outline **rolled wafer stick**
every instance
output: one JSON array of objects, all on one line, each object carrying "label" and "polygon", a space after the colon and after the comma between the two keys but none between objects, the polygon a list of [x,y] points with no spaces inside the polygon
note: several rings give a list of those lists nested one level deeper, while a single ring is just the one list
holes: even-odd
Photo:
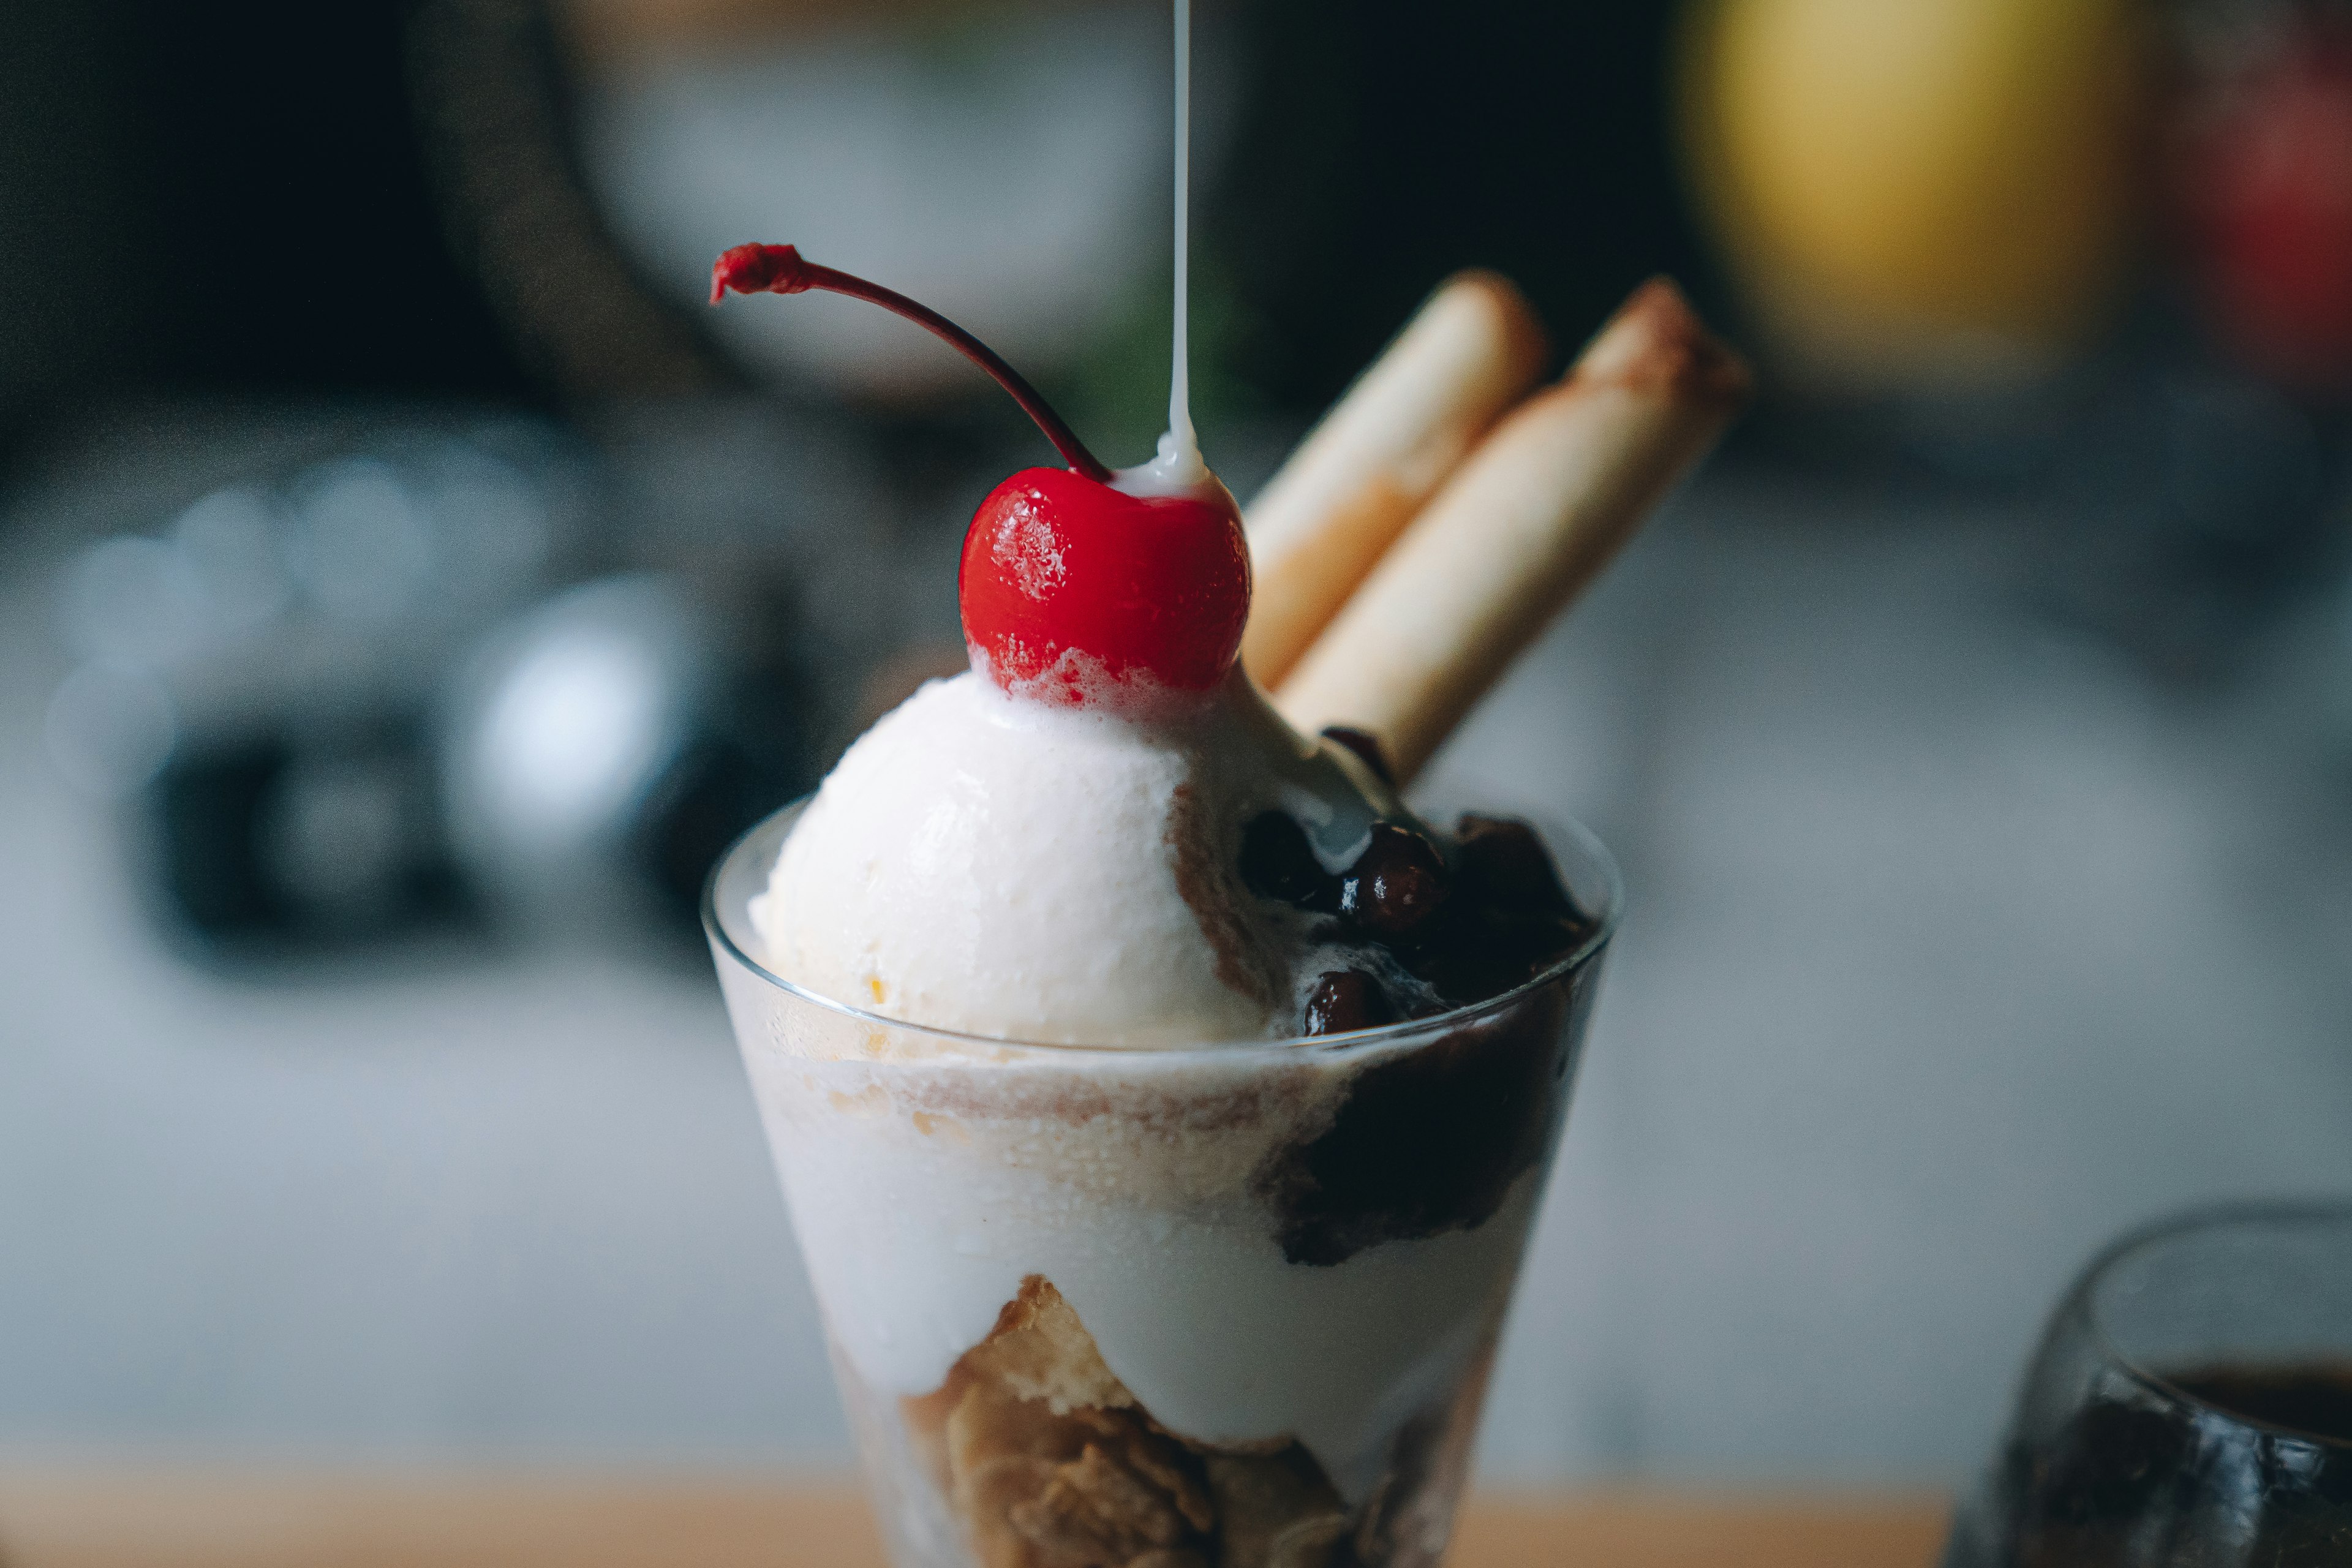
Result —
[{"label": "rolled wafer stick", "polygon": [[1561,384],[1539,393],[1503,420],[1409,526],[1275,694],[1276,707],[1307,734],[1339,722],[1370,731],[1381,740],[1402,780],[1413,775],[1517,655],[1592,578],[1718,437],[1750,393],[1750,372],[1735,353],[1708,334],[1675,286],[1661,277],[1641,286],[1595,338]]},{"label": "rolled wafer stick", "polygon": [[1491,426],[1531,388],[1549,349],[1542,327],[1519,290],[1497,274],[1475,270],[1455,275],[1434,293],[1387,350],[1360,377],[1246,510],[1254,570],[1253,605],[1241,651],[1244,664],[1263,685],[1278,684],[1415,514]]}]

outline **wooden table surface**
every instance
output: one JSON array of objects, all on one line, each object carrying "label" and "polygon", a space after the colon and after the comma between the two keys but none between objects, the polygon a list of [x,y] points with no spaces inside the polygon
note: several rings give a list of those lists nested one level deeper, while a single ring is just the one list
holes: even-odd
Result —
[{"label": "wooden table surface", "polygon": [[[0,1563],[8,1568],[883,1568],[877,1540],[862,1503],[846,1484],[527,1473],[467,1478],[0,1467]],[[1945,1531],[1947,1502],[1925,1493],[1814,1496],[1603,1489],[1557,1494],[1485,1494],[1467,1509],[1448,1568],[1932,1568]]]}]

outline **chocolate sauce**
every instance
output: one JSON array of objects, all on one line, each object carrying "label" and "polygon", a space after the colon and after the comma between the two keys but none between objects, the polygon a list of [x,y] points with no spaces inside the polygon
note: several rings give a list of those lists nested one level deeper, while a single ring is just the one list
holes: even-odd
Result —
[{"label": "chocolate sauce", "polygon": [[[1332,1122],[1318,1136],[1278,1149],[1252,1184],[1276,1214],[1278,1240],[1288,1261],[1331,1266],[1382,1241],[1429,1237],[1476,1226],[1493,1215],[1517,1177],[1543,1158],[1565,1096],[1570,1048],[1562,1027],[1570,999],[1561,988],[1548,987],[1498,1015],[1471,1022],[1436,1039],[1376,1061],[1355,1076]],[[1588,977],[1570,983],[1580,994]]]},{"label": "chocolate sauce", "polygon": [[[1382,1241],[1429,1237],[1480,1225],[1497,1209],[1516,1179],[1544,1157],[1565,1098],[1570,1058],[1566,1013],[1590,1000],[1590,969],[1497,1014],[1474,1020],[1416,1047],[1376,1059],[1355,1075],[1330,1124],[1312,1138],[1276,1150],[1252,1183],[1275,1211],[1284,1256],[1296,1264],[1332,1265]],[[1427,991],[1399,995],[1364,967],[1331,971],[1319,977],[1305,1005],[1301,1034],[1333,1034],[1490,1000],[1542,973],[1591,935],[1595,922],[1574,903],[1539,838],[1524,822],[1465,815],[1452,840],[1436,839],[1417,825],[1379,824],[1355,863],[1335,879],[1320,867],[1301,826],[1282,813],[1265,813],[1244,833],[1241,878],[1255,892],[1328,917],[1332,940],[1383,949]]]},{"label": "chocolate sauce", "polygon": [[1550,858],[1535,831],[1527,823],[1514,818],[1475,813],[1463,815],[1455,829],[1458,857],[1480,900],[1508,911],[1574,917],[1577,912]]}]

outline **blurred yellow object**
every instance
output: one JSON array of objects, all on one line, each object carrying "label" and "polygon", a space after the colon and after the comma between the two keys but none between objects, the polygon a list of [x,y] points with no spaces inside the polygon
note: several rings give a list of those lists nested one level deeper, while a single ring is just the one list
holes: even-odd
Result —
[{"label": "blurred yellow object", "polygon": [[2134,0],[1713,0],[1696,9],[1685,43],[1683,106],[1701,189],[1735,268],[1794,353],[1822,368],[1871,380],[1992,373],[2049,362],[2095,321],[2122,268],[2137,195],[2134,153],[2145,92],[2145,60]]}]

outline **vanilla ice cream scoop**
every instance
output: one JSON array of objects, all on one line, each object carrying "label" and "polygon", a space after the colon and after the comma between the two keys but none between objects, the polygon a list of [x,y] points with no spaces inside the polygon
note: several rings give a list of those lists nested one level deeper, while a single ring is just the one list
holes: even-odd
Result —
[{"label": "vanilla ice cream scoop", "polygon": [[1039,1043],[1136,1046],[1262,1039],[1297,1034],[1307,991],[1336,962],[1317,921],[1243,885],[1242,843],[1248,824],[1273,811],[1297,821],[1321,866],[1335,873],[1358,858],[1377,821],[1401,815],[1394,795],[1354,754],[1292,732],[1238,673],[1205,700],[1156,712],[1059,705],[1011,694],[977,672],[928,684],[853,744],[798,821],[751,914],[773,972],[833,1001],[930,1027]]}]

